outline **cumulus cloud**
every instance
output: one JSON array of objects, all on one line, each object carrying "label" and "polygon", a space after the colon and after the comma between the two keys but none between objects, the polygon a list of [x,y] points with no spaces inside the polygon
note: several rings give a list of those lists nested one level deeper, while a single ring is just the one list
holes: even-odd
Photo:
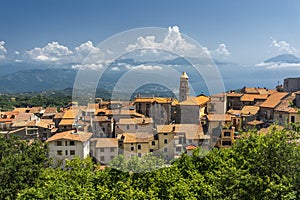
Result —
[{"label": "cumulus cloud", "polygon": [[267,63],[263,62],[256,65],[258,67],[263,67],[267,69],[299,69],[300,71],[300,63],[285,63],[277,62],[273,62]]},{"label": "cumulus cloud", "polygon": [[114,71],[120,71],[120,68],[118,67],[112,67],[111,70]]},{"label": "cumulus cloud", "polygon": [[[194,44],[188,42],[182,35],[180,31],[178,26],[168,27],[168,32],[167,34],[162,41],[158,42],[156,36],[152,35],[144,37],[140,36],[139,38],[138,36],[136,43],[132,44],[129,44],[126,49],[128,51],[140,50],[145,49],[152,49],[155,53],[155,50],[161,50],[168,51],[179,54],[181,56],[191,56],[195,51],[198,47]],[[210,54],[208,53],[210,53],[207,48],[203,48],[202,53]]]},{"label": "cumulus cloud", "polygon": [[230,56],[231,53],[228,51],[230,50],[228,50],[226,45],[222,43],[223,44],[219,44],[218,48],[215,50],[214,50],[213,54],[217,57],[225,58],[229,56]]},{"label": "cumulus cloud", "polygon": [[161,70],[162,68],[161,66],[153,65],[146,65],[142,64],[140,65],[134,66],[130,65],[126,65],[125,68],[129,70]]},{"label": "cumulus cloud", "polygon": [[279,41],[275,40],[273,40],[271,44],[271,47],[273,47],[279,51],[279,52],[283,53],[287,53],[292,54],[296,53],[297,49],[296,51],[296,48],[295,48],[287,42],[283,40]]},{"label": "cumulus cloud", "polygon": [[51,62],[59,61],[68,57],[69,56],[73,54],[73,53],[68,47],[61,45],[57,42],[51,42],[53,43],[48,43],[46,46],[42,47],[35,47],[35,48],[25,53],[32,59],[36,61]]},{"label": "cumulus cloud", "polygon": [[92,63],[90,64],[86,63],[88,64],[78,64],[72,65],[72,68],[75,69],[82,69],[80,70],[85,69],[94,70],[98,70],[103,68],[103,64],[99,63],[99,64]]},{"label": "cumulus cloud", "polygon": [[5,59],[6,57],[7,51],[8,50],[4,47],[5,43],[4,41],[0,41],[0,59]]}]

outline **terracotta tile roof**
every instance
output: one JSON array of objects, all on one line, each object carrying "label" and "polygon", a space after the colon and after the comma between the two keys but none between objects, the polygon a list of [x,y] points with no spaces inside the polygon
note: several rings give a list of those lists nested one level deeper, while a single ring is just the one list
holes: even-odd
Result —
[{"label": "terracotta tile roof", "polygon": [[60,113],[56,113],[54,117],[54,119],[62,119],[64,114],[64,112],[58,112]]},{"label": "terracotta tile roof", "polygon": [[36,125],[37,127],[48,128],[49,128],[54,126],[54,122],[50,119],[39,119],[41,120],[37,122]]},{"label": "terracotta tile roof", "polygon": [[208,114],[207,117],[208,121],[222,121],[220,122],[225,121],[231,121],[231,115],[227,114]]},{"label": "terracotta tile roof", "polygon": [[245,88],[244,90],[246,94],[259,94],[258,90],[256,89],[258,88]]},{"label": "terracotta tile roof", "polygon": [[128,116],[139,117],[143,117],[145,116],[141,114],[136,112],[135,110],[123,109],[118,109],[114,110],[106,110],[106,115],[117,115]]},{"label": "terracotta tile roof", "polygon": [[186,147],[186,150],[192,150],[197,149],[197,147],[193,145],[190,145]]},{"label": "terracotta tile roof", "polygon": [[285,98],[281,100],[279,104],[278,104],[274,110],[279,112],[296,113],[298,112],[298,109],[292,106],[292,104],[295,98],[295,93],[292,94]]},{"label": "terracotta tile roof", "polygon": [[29,113],[35,113],[33,114],[40,113],[41,112],[43,108],[41,107],[33,107],[29,109]]},{"label": "terracotta tile roof", "polygon": [[240,97],[244,95],[241,93],[236,93],[230,92],[232,93],[227,93],[227,97]]},{"label": "terracotta tile roof", "polygon": [[160,133],[175,133],[173,134],[185,133],[186,139],[191,140],[197,139],[201,139],[205,138],[204,132],[202,127],[201,125],[193,124],[171,124],[167,125],[157,125],[157,132]]},{"label": "terracotta tile roof", "polygon": [[148,98],[150,97],[139,97],[135,99],[134,102],[135,103],[153,103],[155,102],[161,104],[168,103],[172,103],[173,98],[172,100],[172,98],[156,97]]},{"label": "terracotta tile roof", "polygon": [[108,117],[106,116],[95,116],[93,119],[93,121],[101,122],[105,122],[108,121]]},{"label": "terracotta tile roof", "polygon": [[64,112],[63,119],[75,119],[78,115],[80,110],[78,109],[71,109],[67,110]]},{"label": "terracotta tile roof", "polygon": [[14,108],[13,112],[25,113],[31,109],[29,108]]},{"label": "terracotta tile roof", "polygon": [[152,123],[153,123],[153,122],[152,118],[144,117],[146,118],[121,118],[118,123],[119,124],[133,124],[146,125]]},{"label": "terracotta tile roof", "polygon": [[186,100],[179,103],[179,105],[196,105],[200,106],[206,104],[209,100],[210,99],[206,96],[199,96],[197,97],[190,97]]},{"label": "terracotta tile roof", "polygon": [[124,133],[119,135],[118,134],[118,139],[122,139],[124,137],[123,143],[148,143],[149,141],[153,141],[154,139],[154,138],[153,134],[143,133]]},{"label": "terracotta tile roof", "polygon": [[271,94],[268,98],[268,99],[264,101],[265,102],[261,104],[260,107],[269,108],[274,108],[280,103],[281,99],[282,99],[288,95],[288,93],[284,92],[278,92]]},{"label": "terracotta tile roof", "polygon": [[50,114],[54,113],[57,113],[57,108],[55,107],[47,107],[44,112],[44,114],[47,113],[52,113]]},{"label": "terracotta tile roof", "polygon": [[268,94],[245,94],[241,97],[241,101],[249,101],[251,102],[255,100],[255,99],[264,100],[268,98]]},{"label": "terracotta tile roof", "polygon": [[13,119],[13,123],[15,123],[27,121],[31,121],[33,119],[34,115],[33,113],[20,113]]},{"label": "terracotta tile roof", "polygon": [[231,109],[227,111],[228,114],[233,115],[239,115],[243,112],[241,110],[237,110]]},{"label": "terracotta tile roof", "polygon": [[254,120],[250,122],[247,122],[248,125],[250,125],[254,126],[264,124],[264,122],[262,121]]},{"label": "terracotta tile roof", "polygon": [[59,126],[69,125],[73,125],[75,123],[75,119],[62,119],[59,124]]},{"label": "terracotta tile roof", "polygon": [[260,108],[261,107],[253,106],[244,106],[241,111],[241,114],[244,115],[256,115],[258,112]]},{"label": "terracotta tile roof", "polygon": [[46,142],[50,142],[58,140],[72,140],[76,141],[85,142],[91,138],[92,137],[92,133],[77,131],[77,133],[74,133],[74,131],[64,131],[66,132],[57,133],[51,137],[47,140],[46,141]]},{"label": "terracotta tile roof", "polygon": [[114,147],[118,147],[118,139],[116,138],[93,138],[92,137],[91,142],[95,142],[96,143],[95,147],[98,148],[105,148]]},{"label": "terracotta tile roof", "polygon": [[261,94],[270,94],[268,89],[264,88],[257,88],[258,93]]}]

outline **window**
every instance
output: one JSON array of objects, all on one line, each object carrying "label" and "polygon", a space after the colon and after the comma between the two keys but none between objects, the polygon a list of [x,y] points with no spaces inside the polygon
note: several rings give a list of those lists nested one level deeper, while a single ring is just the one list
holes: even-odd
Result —
[{"label": "window", "polygon": [[150,149],[149,152],[153,152],[153,149]]},{"label": "window", "polygon": [[70,155],[75,155],[75,150],[70,150]]},{"label": "window", "polygon": [[104,161],[105,159],[105,157],[104,156],[100,156],[100,161]]},{"label": "window", "polygon": [[169,134],[168,133],[164,133],[165,136]]},{"label": "window", "polygon": [[142,154],[140,153],[138,153],[138,157],[141,157]]},{"label": "window", "polygon": [[75,141],[70,141],[70,146],[75,146]]},{"label": "window", "polygon": [[151,143],[153,147],[155,145],[155,141],[153,141]]},{"label": "window", "polygon": [[65,146],[68,146],[68,141],[65,141]]},{"label": "window", "polygon": [[164,139],[164,144],[167,144],[168,143],[167,139]]},{"label": "window", "polygon": [[62,146],[62,141],[57,141],[56,144],[56,146]]},{"label": "window", "polygon": [[114,147],[110,147],[110,152],[114,152],[115,150],[115,148]]},{"label": "window", "polygon": [[131,146],[131,151],[134,151],[134,146]]},{"label": "window", "polygon": [[141,145],[139,143],[137,146],[138,150],[141,150]]},{"label": "window", "polygon": [[231,141],[222,141],[222,146],[231,146]]},{"label": "window", "polygon": [[193,143],[192,142],[192,140],[189,140],[189,144]]},{"label": "window", "polygon": [[230,131],[226,131],[225,133],[224,131],[224,137],[230,137],[231,136],[231,132]]},{"label": "window", "polygon": [[130,126],[128,124],[127,127],[126,127],[128,131],[130,128]]},{"label": "window", "polygon": [[110,158],[111,160],[115,158],[115,156],[110,156]]},{"label": "window", "polygon": [[183,137],[179,137],[178,140],[179,138],[179,144],[183,144]]},{"label": "window", "polygon": [[291,123],[295,123],[295,116],[291,116]]},{"label": "window", "polygon": [[279,118],[281,119],[282,118],[282,114],[279,114]]},{"label": "window", "polygon": [[167,148],[164,148],[164,151],[165,153],[169,151],[168,150]]},{"label": "window", "polygon": [[104,152],[104,148],[100,148],[100,152]]},{"label": "window", "polygon": [[181,147],[176,147],[176,151],[179,152],[181,152]]},{"label": "window", "polygon": [[68,150],[65,150],[65,155],[68,155]]},{"label": "window", "polygon": [[105,132],[105,128],[103,127],[101,128],[103,132]]},{"label": "window", "polygon": [[57,153],[57,155],[61,156],[62,154],[62,150],[58,150]]},{"label": "window", "polygon": [[138,129],[138,125],[135,125],[135,129]]}]

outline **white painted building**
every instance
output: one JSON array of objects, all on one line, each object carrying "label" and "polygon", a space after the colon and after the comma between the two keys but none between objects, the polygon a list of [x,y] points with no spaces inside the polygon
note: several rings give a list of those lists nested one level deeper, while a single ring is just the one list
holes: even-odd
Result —
[{"label": "white painted building", "polygon": [[53,159],[54,164],[59,164],[60,161],[63,161],[67,159],[69,160],[77,156],[83,159],[87,158],[89,156],[90,150],[90,140],[92,136],[92,133],[77,131],[72,130],[74,131],[67,131],[55,134],[47,140],[46,141],[48,145],[49,151],[49,157]]},{"label": "white painted building", "polygon": [[118,139],[116,138],[94,138],[92,139],[91,140],[91,151],[90,149],[91,154],[96,160],[102,164],[109,164],[111,160],[115,158],[118,154]]}]

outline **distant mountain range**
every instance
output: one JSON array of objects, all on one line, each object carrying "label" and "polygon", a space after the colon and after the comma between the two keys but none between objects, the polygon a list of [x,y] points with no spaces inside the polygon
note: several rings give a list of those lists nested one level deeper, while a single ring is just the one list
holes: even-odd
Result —
[{"label": "distant mountain range", "polygon": [[[74,81],[79,70],[70,68],[62,68],[51,66],[39,66],[23,63],[19,63],[11,66],[7,64],[0,66],[0,93],[8,93],[31,92],[51,90],[61,90],[67,88],[73,88]],[[244,86],[255,87],[253,86],[268,87],[275,87],[278,81],[281,81],[285,78],[291,76],[300,76],[300,71],[288,71],[282,70],[278,73],[277,69],[266,69],[261,67],[247,66],[242,66],[238,64],[213,60],[217,67],[223,79],[226,90],[238,88],[242,88]],[[115,84],[123,74],[130,70],[125,67],[127,66],[150,65],[163,65],[174,66],[174,69],[180,73],[186,70],[190,78],[190,85],[194,89],[196,94],[207,93],[207,89],[201,75],[192,67],[188,61],[199,64],[201,64],[201,60],[194,58],[177,58],[168,60],[152,61],[138,61],[128,58],[130,59],[120,59],[113,62],[105,72],[100,81],[102,89],[106,91],[109,91],[113,89]],[[300,63],[300,59],[292,54],[283,54],[263,61],[266,63],[278,62],[285,63]],[[266,74],[268,74],[268,79],[264,78]],[[118,70],[112,70],[114,66]],[[164,90],[160,91],[161,95],[164,91]]]},{"label": "distant mountain range", "polygon": [[264,63],[272,63],[270,62],[279,63],[300,63],[300,58],[297,57],[291,54],[281,54],[283,55],[279,55],[271,58],[264,61]]}]

